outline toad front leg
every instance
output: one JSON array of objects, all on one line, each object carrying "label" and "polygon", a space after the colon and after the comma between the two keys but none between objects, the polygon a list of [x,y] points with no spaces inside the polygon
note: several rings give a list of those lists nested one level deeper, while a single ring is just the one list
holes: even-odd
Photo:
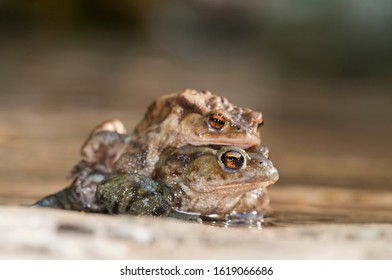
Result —
[{"label": "toad front leg", "polygon": [[200,221],[199,215],[190,213],[184,213],[176,210],[172,205],[172,203],[176,203],[177,194],[171,192],[169,188],[165,185],[158,183],[151,179],[145,176],[137,174],[123,174],[113,176],[102,182],[98,185],[97,190],[96,197],[107,209],[109,213],[114,214],[146,215],[159,216],[164,216],[186,220]]}]

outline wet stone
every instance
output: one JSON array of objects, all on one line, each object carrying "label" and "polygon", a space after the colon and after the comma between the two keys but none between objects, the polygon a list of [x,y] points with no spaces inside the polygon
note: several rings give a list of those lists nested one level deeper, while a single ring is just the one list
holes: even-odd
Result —
[{"label": "wet stone", "polygon": [[7,259],[347,259],[392,259],[392,224],[308,225],[285,227],[267,226],[261,229],[253,228],[226,228],[168,218],[152,217],[116,216],[86,213],[82,215],[78,212],[24,207],[0,206],[0,237],[2,241],[0,248],[0,259]]}]

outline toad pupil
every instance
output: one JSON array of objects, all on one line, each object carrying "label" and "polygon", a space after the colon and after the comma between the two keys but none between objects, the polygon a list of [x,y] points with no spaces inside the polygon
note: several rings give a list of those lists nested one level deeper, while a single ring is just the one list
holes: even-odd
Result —
[{"label": "toad pupil", "polygon": [[209,124],[212,128],[216,129],[220,129],[224,126],[225,122],[225,119],[223,115],[215,113],[216,114],[211,114],[209,120]]},{"label": "toad pupil", "polygon": [[243,166],[244,162],[244,157],[239,153],[235,151],[228,151],[224,153],[223,153],[221,157],[221,160],[225,166],[226,167],[229,169],[236,170],[240,169]]}]

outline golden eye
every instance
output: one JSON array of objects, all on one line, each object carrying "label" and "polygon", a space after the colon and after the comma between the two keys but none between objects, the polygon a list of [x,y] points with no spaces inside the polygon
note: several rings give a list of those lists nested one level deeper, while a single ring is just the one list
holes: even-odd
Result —
[{"label": "golden eye", "polygon": [[209,118],[208,123],[211,128],[218,129],[218,130],[222,129],[225,124],[225,118],[222,114],[216,113],[214,113],[209,116]]},{"label": "golden eye", "polygon": [[226,152],[221,155],[221,158],[220,158],[224,166],[230,170],[234,171],[238,170],[244,165],[244,161],[245,161],[244,157],[240,152],[234,151],[231,150]]}]

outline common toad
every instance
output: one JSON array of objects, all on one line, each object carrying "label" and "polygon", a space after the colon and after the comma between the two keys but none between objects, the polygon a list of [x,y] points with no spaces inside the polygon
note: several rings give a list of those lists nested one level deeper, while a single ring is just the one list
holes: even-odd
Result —
[{"label": "common toad", "polygon": [[121,156],[114,166],[115,173],[126,173],[135,172],[148,176],[152,173],[162,151],[170,147],[177,148],[187,145],[199,146],[208,145],[233,145],[244,148],[260,145],[260,129],[263,122],[261,113],[249,109],[236,106],[229,102],[226,98],[213,95],[208,91],[199,91],[188,89],[181,93],[165,95],[157,99],[148,109],[143,119],[136,127],[132,136],[134,145],[128,146],[128,151]]},{"label": "common toad", "polygon": [[136,173],[115,175],[101,182],[97,188],[97,199],[103,203],[110,213],[117,214],[150,215],[160,215],[190,219],[196,217],[214,214],[223,217],[227,215],[232,216],[238,214],[243,215],[255,211],[261,214],[266,208],[268,204],[268,194],[266,187],[276,182],[279,176],[277,170],[266,156],[265,149],[252,149],[247,151],[235,146],[228,146],[220,148],[185,146],[181,148],[164,150],[159,160],[151,178]]}]

